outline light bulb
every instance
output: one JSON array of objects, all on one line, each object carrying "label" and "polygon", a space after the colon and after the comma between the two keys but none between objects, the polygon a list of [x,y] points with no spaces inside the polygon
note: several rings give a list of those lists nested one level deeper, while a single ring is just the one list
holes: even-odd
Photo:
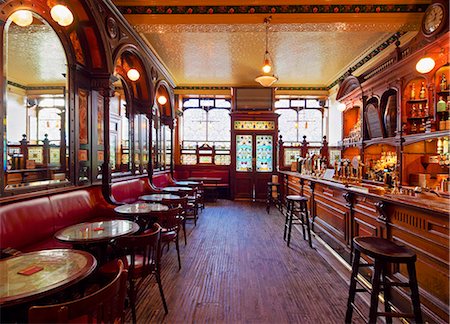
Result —
[{"label": "light bulb", "polygon": [[133,68],[131,68],[127,73],[127,77],[132,81],[136,81],[140,78],[140,74],[139,71]]},{"label": "light bulb", "polygon": [[269,73],[270,72],[272,68],[271,68],[270,64],[266,64],[262,67],[262,71],[265,73]]},{"label": "light bulb", "polygon": [[13,22],[19,26],[24,27],[28,26],[29,25],[33,22],[33,19],[32,12],[27,10],[18,10],[11,15],[10,18]]},{"label": "light bulb", "polygon": [[416,70],[420,73],[424,74],[430,72],[435,66],[435,61],[430,57],[423,57],[425,58],[421,58],[416,65]]},{"label": "light bulb", "polygon": [[167,99],[164,95],[160,95],[162,96],[159,96],[157,100],[159,104],[163,105],[167,103]]},{"label": "light bulb", "polygon": [[54,6],[53,6],[50,12],[51,14],[52,19],[56,21],[59,25],[63,26],[67,26],[71,24],[73,21],[73,15],[70,9],[66,6],[59,4]]},{"label": "light bulb", "polygon": [[337,107],[337,110],[341,112],[342,112],[346,109],[346,105],[343,103],[339,103]]}]

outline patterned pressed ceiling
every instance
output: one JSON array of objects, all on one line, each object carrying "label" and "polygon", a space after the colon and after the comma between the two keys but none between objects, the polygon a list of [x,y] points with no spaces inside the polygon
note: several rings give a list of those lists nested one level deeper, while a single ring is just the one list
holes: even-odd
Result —
[{"label": "patterned pressed ceiling", "polygon": [[[170,72],[178,86],[256,86],[254,79],[260,73],[264,52],[264,41],[265,35],[263,23],[264,17],[273,16],[269,29],[269,48],[279,80],[276,85],[280,87],[329,87],[350,68],[372,53],[380,54],[377,48],[399,30],[403,36],[407,31],[417,31],[420,25],[421,14],[426,8],[429,1],[398,0],[380,1],[381,5],[373,4],[366,4],[356,1],[338,2],[334,6],[327,1],[318,1],[308,4],[304,1],[283,1],[284,5],[269,5],[255,1],[245,4],[241,1],[227,2],[218,0],[212,1],[152,1],[150,7],[148,1],[132,0],[124,1],[116,0],[116,5],[134,27],[144,38]],[[387,50],[394,49],[392,44]]]}]

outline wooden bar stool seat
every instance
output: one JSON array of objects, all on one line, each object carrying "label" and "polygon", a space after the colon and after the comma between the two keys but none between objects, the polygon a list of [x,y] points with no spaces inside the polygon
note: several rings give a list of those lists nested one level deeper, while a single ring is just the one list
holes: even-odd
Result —
[{"label": "wooden bar stool seat", "polygon": [[[267,187],[267,192],[266,209],[267,213],[270,213],[270,205],[272,204],[276,207],[281,210],[280,188],[281,184],[280,183],[268,182]],[[276,193],[276,198],[274,197],[273,193]],[[274,191],[274,186],[275,188],[276,191]]]},{"label": "wooden bar stool seat", "polygon": [[[367,236],[362,236],[353,238],[354,256],[347,307],[345,323],[351,323],[353,310],[366,319],[368,323],[376,323],[378,316],[386,316],[386,323],[392,323],[392,317],[413,318],[416,323],[422,323],[419,294],[415,268],[416,254],[408,249],[389,240],[377,237]],[[392,312],[390,304],[391,300],[391,295],[390,288],[395,286],[406,287],[410,288],[411,294],[410,296],[413,310],[413,313],[404,313]],[[406,264],[409,277],[409,282],[394,282],[387,280],[388,263],[401,263]],[[357,292],[371,292],[371,298],[369,314],[368,320],[364,315],[354,304],[355,296]],[[371,291],[364,288],[357,288],[357,282],[363,287],[357,276],[360,267],[373,267],[374,269],[372,279],[372,287]],[[379,291],[384,291],[384,296],[385,312],[378,312]],[[374,264],[369,264],[360,263],[361,252],[374,259]]]},{"label": "wooden bar stool seat", "polygon": [[[287,205],[287,209],[285,221],[284,232],[284,240],[287,240],[287,246],[291,245],[290,244],[292,225],[298,224],[302,225],[303,237],[305,241],[307,232],[309,245],[312,249],[312,245],[310,228],[307,203],[309,199],[305,197],[297,195],[289,195],[286,197]],[[304,231],[306,226],[306,232]]]}]

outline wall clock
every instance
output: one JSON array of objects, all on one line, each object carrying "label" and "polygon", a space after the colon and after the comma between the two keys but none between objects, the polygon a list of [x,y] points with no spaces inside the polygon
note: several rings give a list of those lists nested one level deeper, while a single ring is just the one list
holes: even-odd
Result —
[{"label": "wall clock", "polygon": [[434,3],[429,6],[425,12],[422,22],[422,31],[425,36],[430,36],[439,33],[445,24],[447,12],[443,4],[439,3]]}]

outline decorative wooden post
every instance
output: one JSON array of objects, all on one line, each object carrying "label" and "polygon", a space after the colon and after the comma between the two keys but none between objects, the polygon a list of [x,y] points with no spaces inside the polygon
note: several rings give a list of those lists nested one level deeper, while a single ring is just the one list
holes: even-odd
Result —
[{"label": "decorative wooden post", "polygon": [[48,167],[48,165],[50,162],[50,147],[48,138],[48,134],[44,134],[43,147],[43,163],[44,167]]},{"label": "decorative wooden post", "polygon": [[353,262],[353,237],[355,236],[354,229],[355,224],[354,223],[354,208],[353,210],[354,202],[354,194],[351,192],[346,192],[342,195],[346,201],[346,206],[349,210],[349,229],[348,227],[349,233],[349,237],[347,238],[347,242],[350,246],[350,262],[348,263],[352,264]]},{"label": "decorative wooden post", "polygon": [[23,161],[20,164],[19,169],[25,169],[26,167],[26,162],[28,159],[28,145],[27,136],[28,135],[24,134],[21,136],[23,137],[21,141],[20,142],[20,151],[23,157]]},{"label": "decorative wooden post", "polygon": [[283,143],[284,143],[282,139],[282,135],[279,135],[278,146],[278,150],[279,154],[278,155],[278,170],[279,170],[283,169],[284,165],[284,156]]},{"label": "decorative wooden post", "polygon": [[308,146],[309,142],[306,141],[306,135],[303,136],[303,141],[301,143],[301,157],[305,158],[308,154]]},{"label": "decorative wooden post", "polygon": [[326,139],[326,136],[323,136],[323,140],[321,149],[320,150],[320,154],[321,158],[326,160],[326,164],[328,168],[329,165],[329,160],[330,162],[329,153],[328,143]]}]

